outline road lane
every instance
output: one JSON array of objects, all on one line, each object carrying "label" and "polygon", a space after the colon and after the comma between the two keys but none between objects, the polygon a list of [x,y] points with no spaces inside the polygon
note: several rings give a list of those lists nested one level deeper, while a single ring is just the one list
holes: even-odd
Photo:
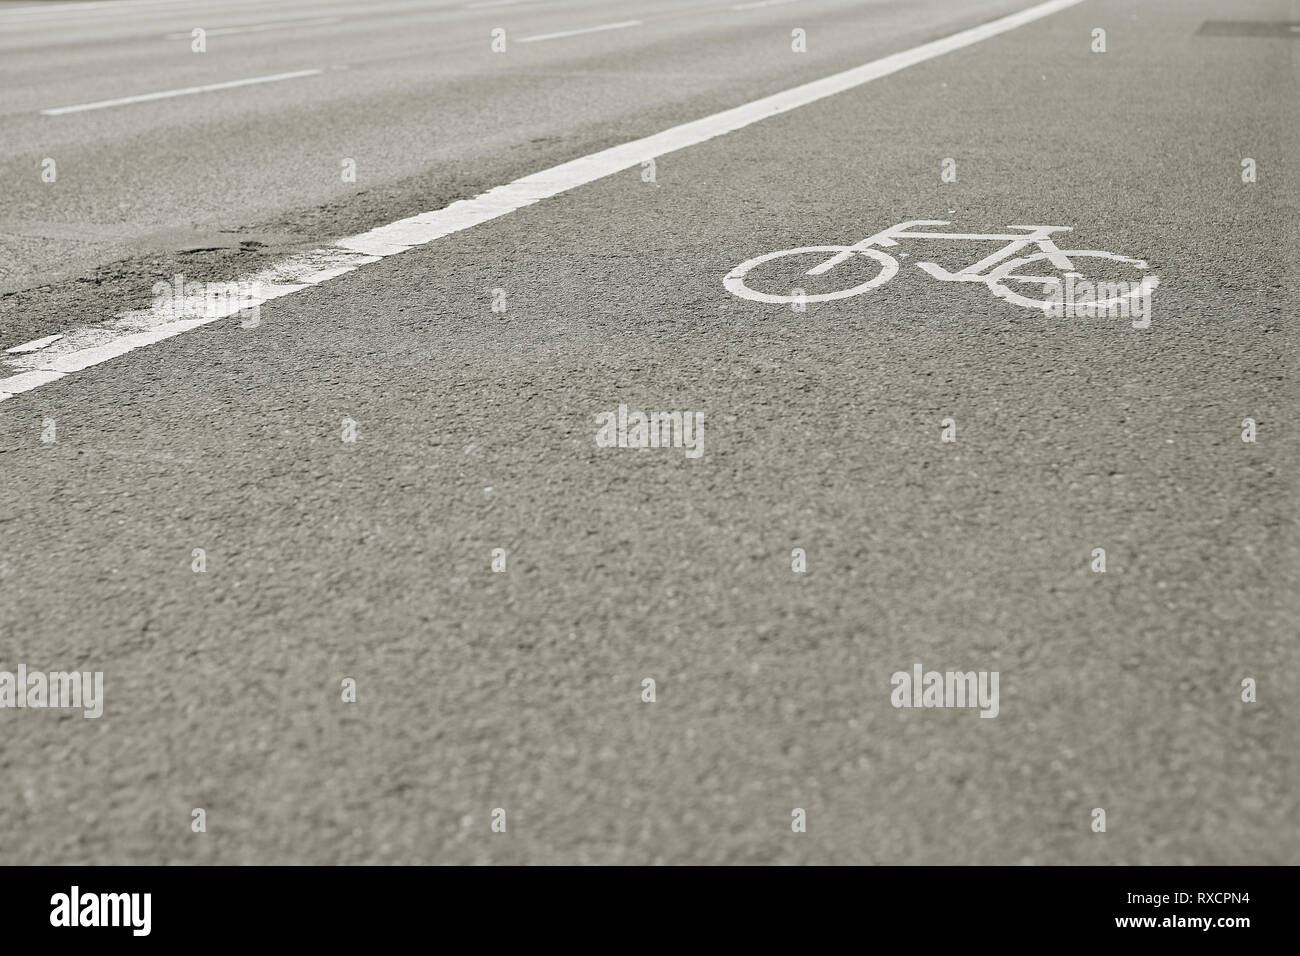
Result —
[{"label": "road lane", "polygon": [[[1005,33],[1077,4],[1080,0],[1055,0],[764,98],[526,176],[440,210],[406,218],[281,261],[270,268],[217,285],[220,302],[213,301],[212,285],[196,287],[181,277],[159,284],[166,295],[156,296],[151,308],[123,311],[111,323],[65,330],[56,340],[46,335],[37,341],[58,343],[38,350],[33,343],[23,343],[8,351],[20,357],[4,361],[10,373],[0,378],[0,401],[120,356],[236,314],[255,325],[258,317],[243,318],[246,311],[269,301],[336,278],[378,260],[442,238],[640,164],[643,177],[652,182],[654,162],[673,153],[937,57]],[[1007,258],[1026,244],[1011,236],[912,233],[911,237],[1013,240],[1002,257],[983,260],[973,271]],[[736,274],[727,275],[727,288],[761,301],[785,301],[788,297],[749,292]],[[853,253],[853,248],[843,247],[845,251],[809,271],[808,275],[821,274]],[[1039,241],[1063,228],[1050,227],[1030,227]],[[893,259],[872,251],[873,256],[896,271]],[[1111,259],[1111,253],[1083,253],[1077,255]],[[889,233],[880,233],[882,243],[896,245]],[[843,296],[837,291],[828,296],[814,295],[812,301]],[[999,284],[989,287],[1017,300]],[[783,252],[752,259],[757,264]],[[893,275],[882,271],[876,283]]]},{"label": "road lane", "polygon": [[[1286,40],[1248,46],[1195,35],[1215,4],[1153,4],[1134,20],[1126,3],[1093,3],[668,157],[648,183],[633,169],[269,306],[257,330],[225,322],[5,404],[0,429],[6,550],[0,558],[7,658],[106,669],[106,716],[97,722],[30,713],[6,740],[6,853],[51,862],[1277,863],[1296,859],[1294,580],[1294,298],[1285,160],[1297,146],[1276,94],[1295,81]],[[793,310],[732,297],[721,280],[740,261],[769,250],[852,241],[901,220],[926,218],[980,232],[1028,222],[1072,225],[1081,245],[1148,256],[1162,277],[1149,330],[1103,320],[1056,321],[910,267],[870,295]],[[913,666],[1001,671],[1000,716],[893,709],[889,677]],[[619,405],[705,412],[705,454],[597,448],[593,416]],[[1237,695],[1242,676],[1258,675],[1269,696],[1246,708]],[[1095,23],[1110,22],[1107,60],[1087,52]],[[1242,148],[1269,174],[1241,183]],[[1245,414],[1261,422],[1258,445],[1237,437]],[[209,808],[209,833],[188,831],[193,806]],[[491,808],[508,808],[508,834],[488,830]],[[808,833],[790,833],[791,807],[808,809]],[[343,676],[358,680],[358,704],[338,701]],[[791,548],[807,549],[808,574],[791,573]],[[1108,809],[1108,833],[1090,832],[1092,808]],[[957,444],[938,440],[945,416],[957,419]],[[1109,552],[1105,575],[1088,570],[1096,546]],[[962,244],[925,253],[961,265]],[[58,442],[39,443],[45,418],[58,422]],[[490,571],[492,548],[509,553],[506,573]],[[207,572],[191,572],[193,548],[206,548]],[[641,703],[644,678],[657,679],[657,702]],[[356,422],[357,442],[340,441],[342,418]],[[956,159],[957,181],[941,181],[943,158]]]},{"label": "road lane", "polygon": [[[946,4],[812,5],[810,53],[789,53],[789,27],[773,17],[702,11],[658,3],[618,8],[647,21],[644,28],[510,47],[505,55],[491,53],[489,31],[497,19],[468,12],[434,32],[400,17],[310,27],[298,44],[275,32],[238,37],[201,55],[152,35],[88,42],[44,52],[42,67],[6,56],[0,122],[5,132],[0,175],[11,187],[0,221],[0,293],[94,273],[97,287],[116,286],[147,268],[153,277],[200,271],[210,263],[174,259],[184,248],[238,248],[247,239],[268,255],[356,232],[444,204],[548,166],[843,69],[1015,9],[1013,0],[1001,0],[950,12]],[[310,68],[327,71],[320,77],[267,88],[255,87],[62,117],[41,117],[39,109]],[[40,317],[83,305],[56,288],[54,295],[2,301],[6,347],[51,332]],[[522,36],[599,17],[592,4],[511,13],[503,22],[511,35]],[[117,260],[168,254],[175,260],[106,267]],[[41,181],[42,162],[49,157],[57,162],[58,182]],[[356,183],[343,181],[340,163],[355,160]],[[71,68],[59,59],[88,62],[94,73]],[[119,300],[102,308],[105,317],[127,304]]]}]

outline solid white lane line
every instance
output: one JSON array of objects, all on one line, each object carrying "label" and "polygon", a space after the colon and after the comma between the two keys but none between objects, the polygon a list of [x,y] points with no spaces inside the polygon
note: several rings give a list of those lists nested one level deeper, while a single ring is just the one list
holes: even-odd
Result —
[{"label": "solid white lane line", "polygon": [[122,313],[106,325],[70,330],[64,338],[30,354],[0,360],[0,366],[16,373],[0,380],[0,401],[137,349],[352,271],[364,265],[475,226],[674,151],[681,150],[998,35],[1078,4],[1083,0],[1049,0],[1019,12],[813,82],[640,139],[555,166],[440,209],[397,221],[290,258],[273,267],[224,285],[229,293],[210,296],[215,304],[196,319],[186,306],[165,299],[148,309]]},{"label": "solid white lane line", "polygon": [[[259,32],[270,30],[338,23],[342,19],[338,17],[292,20],[284,20],[230,27],[210,29],[204,30],[207,37]],[[191,39],[191,31],[166,34],[164,39]]]},{"label": "solid white lane line", "polygon": [[49,345],[58,340],[63,338],[63,334],[55,334],[38,339],[7,349],[6,352],[10,354],[20,354],[32,352],[39,350]]},{"label": "solid white lane line", "polygon": [[643,25],[641,20],[628,20],[619,22],[572,30],[529,36],[517,39],[516,43],[528,43],[568,37],[610,30],[633,27]]},{"label": "solid white lane line", "polygon": [[311,69],[270,75],[138,95],[69,106],[39,110],[42,115],[54,116],[112,107],[219,90],[317,75],[323,73],[322,69]]}]

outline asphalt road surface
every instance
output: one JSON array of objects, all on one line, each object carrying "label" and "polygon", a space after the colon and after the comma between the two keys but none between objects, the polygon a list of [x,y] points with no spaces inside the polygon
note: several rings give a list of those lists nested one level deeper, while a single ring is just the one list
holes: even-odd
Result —
[{"label": "asphalt road surface", "polygon": [[[0,422],[0,672],[103,672],[102,716],[70,708],[0,706],[0,863],[1239,864],[1300,862],[1296,319],[1299,5],[1291,0],[1084,0],[1004,25],[1033,0],[489,3],[337,0],[51,3],[0,3],[0,350]],[[1071,260],[1079,281],[1157,278],[1146,318],[1054,314],[1018,301],[1054,263],[1043,254],[997,281],[970,267],[1006,247],[1017,226],[1055,226],[1057,249],[1110,252]],[[281,268],[301,278],[249,311],[162,329],[168,284],[240,282]],[[898,706],[897,673],[996,673],[996,707]],[[534,200],[470,202],[372,239],[334,271],[301,279],[316,250],[555,168]],[[622,405],[703,422],[684,447],[605,447],[600,425]],[[870,79],[724,129],[726,111],[882,62]],[[689,143],[595,173],[607,149],[699,122]],[[494,208],[442,233],[449,215]],[[917,220],[869,248],[852,244]]]}]

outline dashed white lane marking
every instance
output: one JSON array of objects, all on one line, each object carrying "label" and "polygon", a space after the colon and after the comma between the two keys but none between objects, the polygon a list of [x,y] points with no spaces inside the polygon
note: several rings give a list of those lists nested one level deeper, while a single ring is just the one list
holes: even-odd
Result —
[{"label": "dashed white lane marking", "polygon": [[39,5],[11,8],[0,10],[0,17],[14,15],[32,15],[71,12],[75,14],[86,10],[108,8],[116,8],[135,5],[142,6],[173,2],[173,0],[99,0],[99,2],[64,3],[57,6]]},{"label": "dashed white lane marking", "polygon": [[151,93],[62,107],[40,110],[41,115],[55,116],[131,104],[264,83],[274,82],[322,74],[322,69],[311,69],[270,75]]},{"label": "dashed white lane marking", "polygon": [[287,259],[271,268],[226,284],[234,294],[212,296],[217,305],[197,317],[187,317],[182,305],[165,298],[148,309],[125,312],[106,324],[72,330],[43,348],[27,342],[34,351],[0,361],[0,365],[15,373],[0,379],[0,401],[135,350],[352,271],[364,265],[475,226],[674,151],[681,150],[998,35],[1083,2],[1079,0],[1049,0],[1016,13],[813,82],[640,139],[555,166],[440,209],[398,221]]},{"label": "dashed white lane marking", "polygon": [[8,25],[43,21],[76,23],[87,17],[112,18],[140,15],[149,17],[180,16],[203,12],[206,7],[218,7],[216,12],[227,13],[232,7],[249,6],[265,9],[267,0],[93,0],[89,2],[60,3],[16,8],[0,9],[0,24]]},{"label": "dashed white lane marking", "polygon": [[634,27],[642,25],[642,20],[629,20],[619,22],[566,31],[535,35],[519,38],[514,42],[521,43],[528,43],[575,36],[604,31]]},{"label": "dashed white lane marking", "polygon": [[[271,30],[337,23],[342,19],[338,17],[292,20],[284,20],[230,27],[211,29],[205,31],[206,37],[244,34]],[[191,40],[192,34],[189,31],[165,34],[163,38],[173,40],[180,39]]]},{"label": "dashed white lane marking", "polygon": [[746,10],[788,4],[797,0],[756,0],[756,2],[752,2],[736,4],[732,6],[732,10]]}]

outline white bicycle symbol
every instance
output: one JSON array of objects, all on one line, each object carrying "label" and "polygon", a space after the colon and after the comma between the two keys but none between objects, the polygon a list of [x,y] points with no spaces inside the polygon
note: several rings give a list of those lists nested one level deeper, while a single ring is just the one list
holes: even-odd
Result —
[{"label": "white bicycle symbol", "polygon": [[[768,253],[743,262],[724,277],[724,286],[734,295],[755,301],[771,303],[818,302],[852,297],[888,282],[899,272],[898,259],[876,247],[894,247],[900,239],[1006,241],[1004,248],[954,273],[933,262],[917,262],[916,266],[940,281],[984,283],[996,297],[1026,308],[1048,309],[1061,301],[1059,288],[1066,276],[1082,277],[1075,269],[1074,258],[1104,259],[1142,270],[1149,268],[1147,261],[1098,250],[1060,250],[1051,237],[1053,233],[1070,231],[1072,227],[1044,225],[1008,225],[1008,229],[1025,230],[1023,234],[973,234],[906,231],[915,226],[949,226],[949,221],[913,220],[901,222],[852,245],[807,246]],[[845,290],[806,295],[795,289],[792,294],[772,294],[748,287],[744,279],[754,267],[778,258],[814,253],[832,255],[805,273],[810,276],[819,276],[853,257],[861,256],[879,261],[881,270],[874,278]],[[1158,277],[1149,274],[1138,283],[1125,282],[1097,283],[1093,306],[1102,309],[1125,299],[1148,295],[1158,285]],[[1021,268],[1044,261],[1062,272],[1056,275],[1019,274]],[[1041,285],[1045,298],[1031,298],[1016,291],[1016,287]],[[1036,245],[1040,251],[1026,256],[1016,255],[1030,245]]]}]

